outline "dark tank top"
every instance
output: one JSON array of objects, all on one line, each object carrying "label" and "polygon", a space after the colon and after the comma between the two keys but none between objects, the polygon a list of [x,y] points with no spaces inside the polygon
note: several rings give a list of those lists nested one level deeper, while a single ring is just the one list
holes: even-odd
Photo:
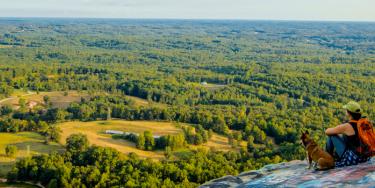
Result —
[{"label": "dark tank top", "polygon": [[347,145],[351,150],[355,151],[357,147],[361,146],[360,145],[360,142],[358,136],[358,134],[357,123],[353,122],[349,122],[350,126],[351,125],[355,132],[355,135],[349,136],[347,136]]}]

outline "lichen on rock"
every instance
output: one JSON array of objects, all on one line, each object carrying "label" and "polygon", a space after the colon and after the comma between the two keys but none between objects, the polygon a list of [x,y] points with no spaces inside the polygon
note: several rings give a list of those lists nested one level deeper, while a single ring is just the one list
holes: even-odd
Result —
[{"label": "lichen on rock", "polygon": [[264,187],[375,187],[375,157],[371,161],[354,166],[350,166],[341,168],[337,168],[325,171],[318,171],[306,169],[307,165],[306,161],[293,161],[284,163],[267,165],[261,169],[242,173],[237,176],[228,176],[210,181],[199,187],[202,188],[226,188],[230,187],[245,188],[250,188],[255,187],[259,188]]}]

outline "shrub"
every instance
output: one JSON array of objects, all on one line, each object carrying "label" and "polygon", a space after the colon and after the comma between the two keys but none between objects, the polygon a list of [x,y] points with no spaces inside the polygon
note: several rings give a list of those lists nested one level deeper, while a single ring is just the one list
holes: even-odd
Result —
[{"label": "shrub", "polygon": [[17,153],[17,149],[18,150],[16,146],[12,145],[7,145],[5,149],[5,152],[8,157],[15,157]]}]

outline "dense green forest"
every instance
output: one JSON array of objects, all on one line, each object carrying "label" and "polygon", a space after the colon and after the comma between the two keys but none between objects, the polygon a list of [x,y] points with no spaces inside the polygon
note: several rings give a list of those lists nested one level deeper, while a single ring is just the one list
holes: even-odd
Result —
[{"label": "dense green forest", "polygon": [[[129,120],[151,120],[180,122],[194,124],[196,134],[186,127],[182,138],[163,138],[154,143],[148,143],[137,138],[125,138],[141,143],[138,147],[148,150],[159,148],[169,150],[183,146],[187,143],[198,145],[206,142],[212,131],[226,136],[231,143],[244,141],[248,144],[237,152],[205,151],[194,151],[187,156],[157,162],[139,158],[134,155],[124,156],[109,148],[91,147],[82,148],[79,153],[68,147],[64,155],[54,154],[29,158],[20,161],[9,175],[11,180],[35,180],[51,186],[100,187],[125,185],[129,187],[153,187],[196,186],[211,179],[251,169],[257,169],[266,164],[288,160],[303,159],[305,155],[299,140],[300,131],[307,129],[320,144],[324,143],[324,129],[345,121],[345,114],[340,106],[351,100],[358,101],[370,117],[375,117],[375,23],[337,22],[311,22],[237,21],[145,20],[63,19],[0,19],[0,99],[9,97],[18,90],[39,92],[50,91],[67,91],[74,90],[87,92],[91,96],[70,104],[67,108],[55,108],[48,105],[48,97],[44,107],[30,109],[20,100],[20,108],[16,109],[0,103],[0,132],[34,131],[46,136],[46,142],[59,139],[59,131],[54,123],[73,120],[90,121],[111,117]],[[137,106],[129,96],[137,97],[162,105],[152,106]],[[145,132],[141,139],[151,136]]]}]

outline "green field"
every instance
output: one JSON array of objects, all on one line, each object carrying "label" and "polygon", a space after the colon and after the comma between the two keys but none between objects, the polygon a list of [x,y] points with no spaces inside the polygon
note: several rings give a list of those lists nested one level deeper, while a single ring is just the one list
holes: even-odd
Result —
[{"label": "green field", "polygon": [[150,101],[137,97],[126,95],[126,97],[132,100],[133,102],[134,100],[134,105],[140,107],[145,107],[149,106],[156,107],[164,107],[168,106],[166,104],[154,102]]},{"label": "green field", "polygon": [[[147,130],[152,132],[155,135],[172,135],[182,133],[182,129],[178,127],[176,123],[169,122],[147,121],[134,121],[114,120],[109,121],[104,121],[82,122],[76,121],[63,123],[59,124],[62,131],[61,141],[60,142],[64,145],[66,139],[69,135],[77,133],[81,133],[86,134],[91,144],[101,146],[110,147],[115,149],[123,153],[128,153],[133,152],[137,154],[142,157],[156,159],[160,159],[164,158],[163,151],[148,151],[140,150],[136,148],[134,143],[125,140],[119,139],[112,139],[110,135],[103,134],[107,130],[115,130],[127,132],[138,133],[142,133]],[[233,149],[228,143],[228,141],[226,137],[216,134],[214,134],[212,138],[206,143],[200,146],[188,146],[192,149],[196,149],[200,147],[210,148],[214,148],[218,150],[228,151]],[[182,125],[188,125],[186,124],[179,124]]]},{"label": "green field", "polygon": [[214,90],[222,88],[226,86],[227,85],[218,84],[206,83],[208,84],[204,84],[202,85],[201,83],[201,86],[210,90]]},{"label": "green field", "polygon": [[[64,95],[65,92],[60,91],[46,92],[42,92],[38,93],[31,91],[25,91],[20,89],[16,89],[10,97],[0,99],[0,105],[10,105],[15,109],[19,108],[19,102],[20,98],[26,99],[26,103],[33,101],[39,105],[44,105],[43,96],[49,96],[53,107],[62,108],[66,108],[73,102],[77,102],[81,101],[81,98],[88,98],[90,95],[86,92],[71,91],[67,91],[67,95]],[[142,107],[150,106],[157,107],[166,107],[167,105],[150,101],[140,98],[132,96],[125,96],[133,101],[135,106]],[[96,93],[100,95],[100,92]]]},{"label": "green field", "polygon": [[[54,151],[59,152],[63,151],[63,147],[58,144],[52,143],[48,145],[44,144],[44,137],[36,133],[28,132],[22,132],[18,133],[0,133],[0,177],[4,177],[11,168],[15,161],[28,156],[46,153],[50,153]],[[18,150],[16,158],[10,158],[5,155],[5,147],[8,145],[13,145],[17,146]],[[29,146],[29,152],[28,148]]]},{"label": "green field", "polygon": [[0,45],[0,49],[3,48],[13,48],[13,46],[11,45]]},{"label": "green field", "polygon": [[63,108],[67,108],[71,102],[78,102],[80,101],[82,97],[88,97],[87,93],[80,92],[74,91],[68,91],[66,96],[65,97],[64,92],[59,91],[53,92],[41,92],[37,94],[38,93],[32,92],[25,92],[17,90],[18,91],[14,92],[12,96],[8,98],[0,100],[0,104],[3,105],[8,105],[13,106],[16,110],[19,106],[19,102],[20,98],[26,99],[26,103],[33,102],[34,102],[38,105],[44,105],[43,97],[45,96],[49,96],[53,107]]},{"label": "green field", "polygon": [[110,121],[104,121],[82,122],[76,121],[63,123],[59,125],[62,131],[61,143],[64,144],[67,137],[72,134],[79,133],[86,134],[91,144],[100,146],[109,147],[113,148],[123,153],[128,153],[133,152],[137,154],[142,157],[148,158],[159,159],[163,158],[163,151],[148,151],[140,150],[136,148],[134,143],[125,140],[119,139],[114,139],[109,135],[103,134],[107,130],[116,130],[135,133],[142,133],[147,130],[151,131],[155,135],[160,135],[177,134],[182,132],[182,130],[176,127],[173,123],[161,122],[137,121],[112,120]]}]

